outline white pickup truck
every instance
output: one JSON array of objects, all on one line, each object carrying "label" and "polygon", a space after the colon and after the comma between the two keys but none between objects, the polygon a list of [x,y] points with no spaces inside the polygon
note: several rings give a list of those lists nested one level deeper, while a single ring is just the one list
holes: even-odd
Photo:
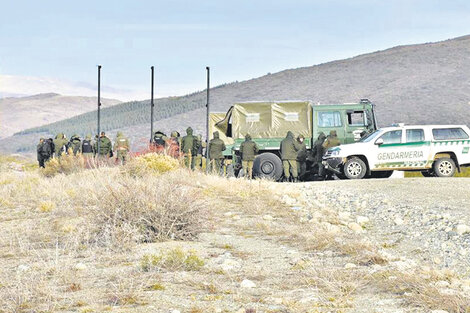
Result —
[{"label": "white pickup truck", "polygon": [[426,177],[451,177],[462,167],[470,166],[470,129],[464,125],[408,125],[400,124],[396,126],[383,128],[372,133],[355,143],[343,145],[329,149],[323,158],[323,164],[327,170],[334,172],[339,178],[360,179],[367,177],[378,178],[385,178],[390,177],[394,170],[407,171],[419,171]]}]

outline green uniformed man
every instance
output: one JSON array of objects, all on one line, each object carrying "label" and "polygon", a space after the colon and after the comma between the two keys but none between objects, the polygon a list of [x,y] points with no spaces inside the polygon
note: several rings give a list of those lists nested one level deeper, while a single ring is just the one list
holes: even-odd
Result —
[{"label": "green uniformed man", "polygon": [[98,154],[98,140],[100,146],[99,153],[98,157],[105,159],[106,159],[112,156],[112,143],[110,139],[105,135],[105,132],[101,132],[99,139],[95,142],[95,147],[94,147],[97,154]]},{"label": "green uniformed man", "polygon": [[301,134],[297,137],[297,141],[300,147],[300,149],[297,153],[297,164],[298,174],[299,180],[303,178],[306,172],[307,149],[305,142],[305,137]]},{"label": "green uniformed man", "polygon": [[46,148],[45,139],[41,137],[37,146],[37,159],[40,167],[44,168],[45,166],[45,158],[44,156],[46,152],[45,149]]},{"label": "green uniformed man", "polygon": [[84,140],[83,139],[81,147],[82,155],[86,158],[92,158],[94,154],[94,149],[92,141],[91,136],[89,133]]},{"label": "green uniformed man", "polygon": [[128,138],[124,136],[122,132],[118,131],[117,134],[114,146],[114,150],[116,153],[116,157],[118,161],[119,161],[121,165],[124,165],[127,160],[128,154],[130,150],[130,144]]},{"label": "green uniformed man", "polygon": [[220,139],[218,130],[213,133],[213,139],[210,140],[209,145],[209,155],[211,170],[215,173],[221,174],[220,173],[224,171],[222,171],[222,167],[224,158],[223,153],[226,149],[225,143]]},{"label": "green uniformed man", "polygon": [[316,141],[314,143],[312,150],[313,164],[318,167],[318,175],[320,179],[324,179],[324,167],[322,163],[322,159],[324,154],[325,149],[323,147],[324,142],[326,137],[324,133],[320,132],[318,137]]},{"label": "green uniformed man", "polygon": [[245,173],[245,177],[250,178],[251,180],[252,177],[253,163],[256,156],[259,150],[259,149],[256,143],[254,142],[249,134],[245,134],[245,140],[240,146],[240,152],[242,163],[242,168],[244,169]]},{"label": "green uniformed man", "polygon": [[197,135],[197,149],[195,161],[195,167],[198,169],[202,169],[203,167],[203,152],[206,147],[206,143],[202,141],[202,137],[201,135]]},{"label": "green uniformed man", "polygon": [[336,130],[331,130],[329,136],[328,136],[323,144],[323,148],[325,149],[325,153],[329,148],[335,147],[340,145],[340,142],[338,138],[337,139],[337,134]]},{"label": "green uniformed man", "polygon": [[81,152],[81,140],[79,136],[75,134],[71,137],[69,142],[69,146],[72,150],[74,156]]},{"label": "green uniformed man", "polygon": [[197,138],[193,135],[193,131],[191,127],[188,127],[186,131],[187,131],[187,135],[182,138],[181,148],[182,154],[183,152],[186,167],[193,169],[194,169],[195,163],[195,158],[192,156],[196,156],[197,152]]},{"label": "green uniformed man", "polygon": [[284,171],[284,180],[289,181],[292,176],[292,181],[297,182],[298,178],[297,159],[297,154],[301,147],[299,143],[295,140],[292,132],[289,130],[286,136],[281,142],[280,147],[281,157],[283,165]]},{"label": "green uniformed man", "polygon": [[55,157],[61,157],[62,155],[63,154],[67,152],[67,146],[68,142],[65,135],[63,133],[59,133],[55,138],[53,142],[54,144],[55,149],[54,152]]}]

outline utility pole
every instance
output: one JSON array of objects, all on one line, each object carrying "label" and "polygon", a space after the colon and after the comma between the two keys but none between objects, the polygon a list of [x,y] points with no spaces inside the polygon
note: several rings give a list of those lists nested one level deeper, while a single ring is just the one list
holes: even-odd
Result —
[{"label": "utility pole", "polygon": [[98,100],[97,121],[98,140],[97,143],[97,155],[100,156],[100,110],[101,104],[100,100],[101,76],[101,65],[98,65]]},{"label": "utility pole", "polygon": [[151,66],[151,118],[150,116],[151,121],[151,125],[150,132],[151,130],[150,142],[152,142],[153,136],[153,130],[154,112],[154,66]]},{"label": "utility pole", "polygon": [[206,116],[206,166],[206,173],[208,173],[209,167],[209,123],[210,103],[210,67],[206,66],[207,78],[207,84],[206,105],[206,111],[207,109]]}]

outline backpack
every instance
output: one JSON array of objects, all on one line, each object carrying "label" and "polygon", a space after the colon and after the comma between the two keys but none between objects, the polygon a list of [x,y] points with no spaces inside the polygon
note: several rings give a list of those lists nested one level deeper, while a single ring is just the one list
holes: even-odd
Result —
[{"label": "backpack", "polygon": [[82,153],[92,153],[93,151],[92,147],[91,142],[90,140],[84,140],[82,143]]}]

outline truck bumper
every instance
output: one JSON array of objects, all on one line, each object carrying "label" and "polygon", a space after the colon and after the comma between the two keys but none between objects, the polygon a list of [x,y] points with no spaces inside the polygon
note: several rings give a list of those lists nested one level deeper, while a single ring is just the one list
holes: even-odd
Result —
[{"label": "truck bumper", "polygon": [[338,157],[336,158],[335,157],[331,158],[323,159],[322,163],[324,166],[326,170],[333,172],[337,174],[341,174],[341,169],[343,162],[343,158]]}]

